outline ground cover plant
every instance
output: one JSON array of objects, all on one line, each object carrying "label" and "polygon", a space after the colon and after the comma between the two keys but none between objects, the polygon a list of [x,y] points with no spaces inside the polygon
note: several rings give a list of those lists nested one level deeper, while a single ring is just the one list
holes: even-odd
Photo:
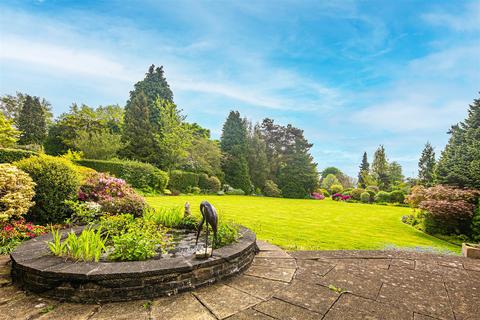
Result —
[{"label": "ground cover plant", "polygon": [[304,199],[285,199],[249,196],[239,196],[191,195],[172,197],[146,197],[147,204],[155,208],[174,206],[181,206],[188,201],[191,205],[192,211],[197,215],[199,211],[199,205],[202,200],[207,200],[213,204],[224,219],[230,219],[253,230],[259,239],[268,241],[287,249],[295,250],[348,249],[382,249],[386,247],[413,248],[418,247],[459,252],[459,247],[426,234],[401,222],[401,217],[410,213],[411,208],[357,203],[351,203],[327,199],[320,201]]}]

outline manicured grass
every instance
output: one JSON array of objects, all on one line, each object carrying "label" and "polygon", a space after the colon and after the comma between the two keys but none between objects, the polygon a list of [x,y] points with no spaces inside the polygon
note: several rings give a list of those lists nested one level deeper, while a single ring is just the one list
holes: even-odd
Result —
[{"label": "manicured grass", "polygon": [[169,196],[147,197],[147,202],[153,207],[157,208],[165,206],[183,206],[186,201],[190,202],[193,213],[199,214],[199,205],[202,200],[207,200],[215,206],[223,218],[230,219],[253,230],[259,239],[265,240],[289,250],[377,249],[381,249],[389,247],[406,248],[418,247],[435,249],[440,251],[449,250],[458,253],[460,248],[441,240],[423,233],[401,222],[401,216],[412,213],[410,208],[400,207],[339,202],[328,199],[320,201],[313,200],[284,199],[248,196],[213,196],[201,195],[197,196]]}]

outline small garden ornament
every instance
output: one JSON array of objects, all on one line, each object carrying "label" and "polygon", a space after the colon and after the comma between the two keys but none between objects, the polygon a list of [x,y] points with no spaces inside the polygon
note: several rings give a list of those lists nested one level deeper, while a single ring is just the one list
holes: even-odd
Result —
[{"label": "small garden ornament", "polygon": [[191,215],[190,205],[189,202],[186,202],[184,208],[185,208],[184,213],[184,217],[187,217]]},{"label": "small garden ornament", "polygon": [[208,248],[209,225],[211,226],[214,234],[214,238],[213,243],[217,241],[217,230],[218,218],[216,210],[213,205],[212,205],[207,201],[203,201],[200,205],[200,211],[202,215],[202,218],[200,222],[197,227],[196,244],[198,244],[198,240],[204,221],[206,224],[206,233],[205,252],[201,253],[197,251],[196,256],[198,258],[207,258],[213,254],[213,245],[212,243],[212,248]]}]

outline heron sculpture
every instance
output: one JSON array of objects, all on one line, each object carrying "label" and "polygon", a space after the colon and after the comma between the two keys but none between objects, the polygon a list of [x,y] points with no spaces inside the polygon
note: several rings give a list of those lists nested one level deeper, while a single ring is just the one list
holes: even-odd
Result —
[{"label": "heron sculpture", "polygon": [[[198,244],[199,237],[204,221],[206,224],[206,233],[205,252],[205,256],[207,256],[208,249],[209,225],[211,226],[213,231],[214,237],[213,243],[216,243],[217,237],[217,230],[218,218],[216,210],[213,205],[212,205],[207,201],[203,201],[200,205],[200,211],[202,215],[202,218],[200,222],[197,227],[196,244]],[[213,253],[213,244],[212,246],[212,255]]]}]

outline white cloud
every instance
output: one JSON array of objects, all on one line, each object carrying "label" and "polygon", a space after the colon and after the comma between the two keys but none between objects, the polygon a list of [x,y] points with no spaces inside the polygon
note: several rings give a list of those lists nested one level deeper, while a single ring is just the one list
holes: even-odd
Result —
[{"label": "white cloud", "polygon": [[480,2],[476,1],[474,1],[467,3],[464,14],[459,14],[448,12],[442,11],[438,11],[425,14],[422,17],[426,22],[439,27],[443,27],[446,26],[451,29],[457,31],[476,31],[480,30]]}]

